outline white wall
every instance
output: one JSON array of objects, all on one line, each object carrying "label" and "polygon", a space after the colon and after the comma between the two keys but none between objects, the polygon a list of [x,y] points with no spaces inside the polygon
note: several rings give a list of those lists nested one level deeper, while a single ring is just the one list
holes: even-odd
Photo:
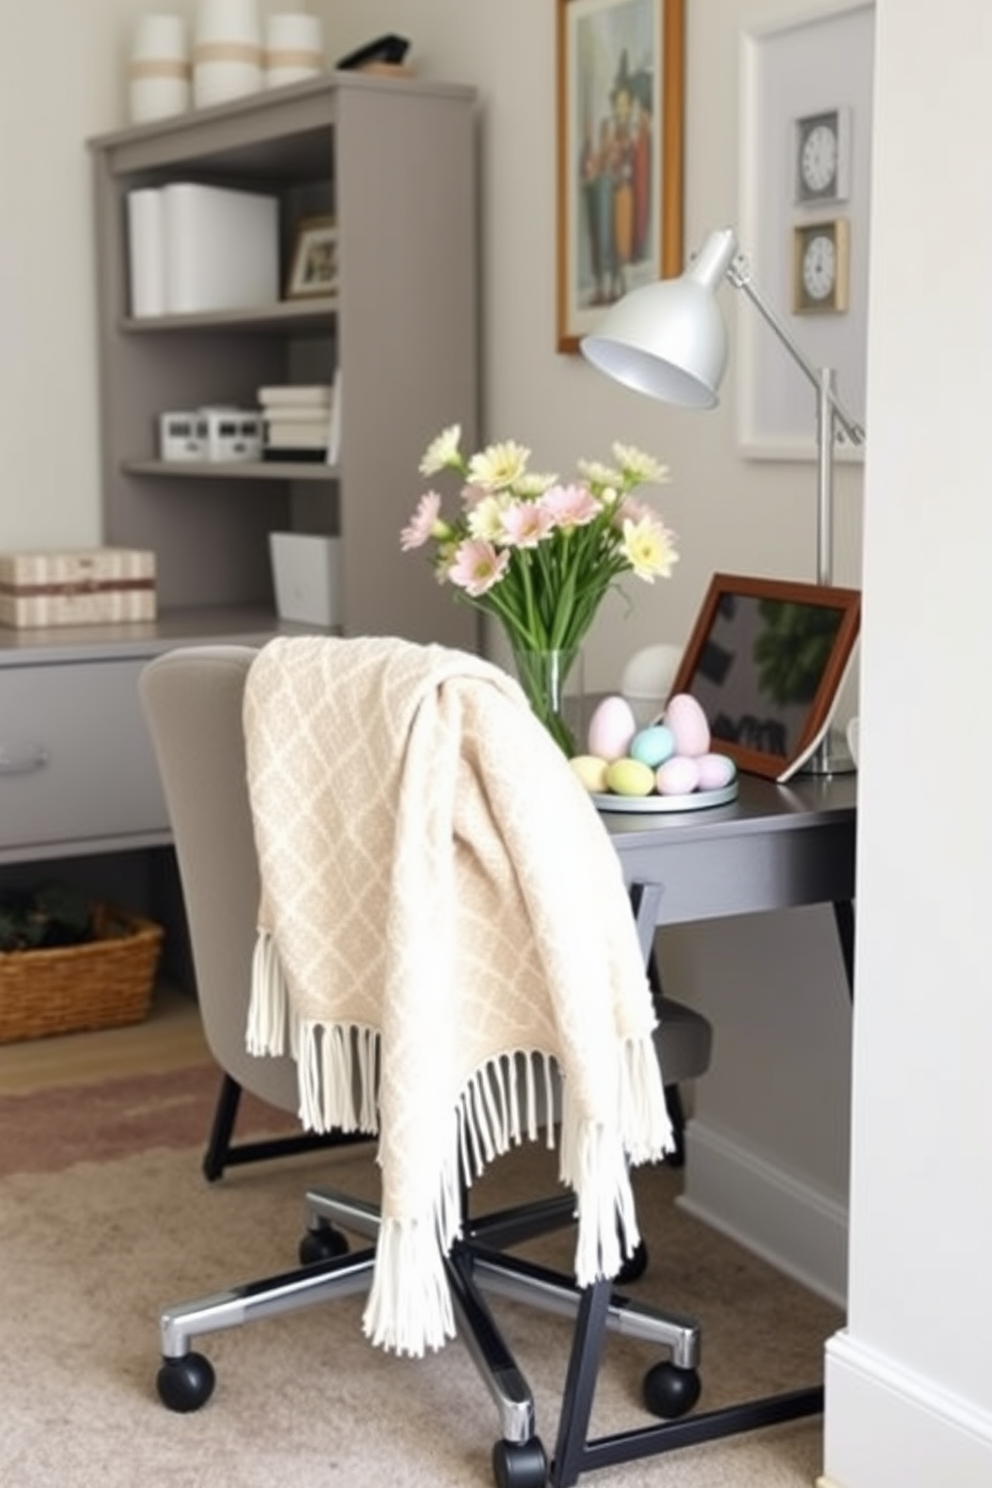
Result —
[{"label": "white wall", "polygon": [[959,775],[948,791],[929,776],[923,729],[977,705],[988,672],[986,598],[992,519],[986,474],[992,371],[985,342],[992,315],[988,262],[992,201],[984,188],[986,143],[992,133],[992,10],[979,0],[943,0],[937,27],[928,0],[878,0],[875,193],[868,408],[871,437],[866,475],[865,610],[856,1028],[855,1037],[849,1329],[829,1349],[826,1469],[839,1488],[983,1488],[992,1481],[992,1278],[992,1199],[988,1155],[992,1108],[988,1061],[992,1038],[987,922],[992,853],[989,803]]}]

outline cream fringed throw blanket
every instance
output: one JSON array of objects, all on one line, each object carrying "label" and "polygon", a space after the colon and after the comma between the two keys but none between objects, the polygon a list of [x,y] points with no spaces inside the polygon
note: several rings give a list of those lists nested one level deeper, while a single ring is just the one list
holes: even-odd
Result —
[{"label": "cream fringed throw blanket", "polygon": [[382,638],[348,639],[278,638],[264,647],[249,670],[244,714],[250,793],[263,888],[248,1041],[253,1054],[293,1051],[299,1066],[301,1120],[310,1128],[378,1131],[383,1216],[364,1330],[377,1345],[418,1356],[455,1333],[443,1258],[460,1229],[459,1170],[471,1174],[515,1142],[537,1136],[537,1111],[546,1109],[551,1060],[562,1074],[560,1176],[575,1192],[578,1221],[576,1276],[580,1286],[616,1273],[621,1261],[618,1221],[629,1249],[638,1239],[626,1164],[658,1159],[669,1146],[670,1132],[652,1031],[656,1020],[620,864],[592,804],[514,682],[497,667],[464,652]]}]

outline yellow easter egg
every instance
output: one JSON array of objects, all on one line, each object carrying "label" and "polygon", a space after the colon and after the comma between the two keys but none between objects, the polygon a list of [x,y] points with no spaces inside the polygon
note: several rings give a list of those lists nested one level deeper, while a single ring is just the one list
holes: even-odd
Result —
[{"label": "yellow easter egg", "polygon": [[607,767],[606,778],[608,789],[616,794],[632,797],[643,797],[651,794],[655,785],[655,772],[643,762],[626,757],[612,762]]},{"label": "yellow easter egg", "polygon": [[608,766],[608,761],[593,755],[580,755],[569,759],[569,765],[583,786],[589,793],[604,793],[608,789],[606,781]]}]

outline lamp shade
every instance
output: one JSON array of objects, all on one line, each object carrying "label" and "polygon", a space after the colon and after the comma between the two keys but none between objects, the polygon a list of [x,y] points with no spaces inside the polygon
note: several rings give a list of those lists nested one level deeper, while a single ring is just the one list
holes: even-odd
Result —
[{"label": "lamp shade", "polygon": [[727,335],[724,319],[715,295],[737,248],[733,231],[724,229],[712,233],[691,265],[679,278],[658,281],[632,291],[612,306],[594,332],[583,338],[579,346],[585,358],[600,370],[630,388],[680,406],[705,409],[715,406],[727,358]]}]

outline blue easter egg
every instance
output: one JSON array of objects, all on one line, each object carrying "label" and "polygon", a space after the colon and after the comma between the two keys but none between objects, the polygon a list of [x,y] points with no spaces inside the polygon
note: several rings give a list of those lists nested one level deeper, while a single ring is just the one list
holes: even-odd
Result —
[{"label": "blue easter egg", "polygon": [[632,739],[627,752],[631,758],[647,765],[652,769],[656,769],[675,753],[675,740],[672,730],[665,724],[658,724],[648,726],[638,731]]}]

